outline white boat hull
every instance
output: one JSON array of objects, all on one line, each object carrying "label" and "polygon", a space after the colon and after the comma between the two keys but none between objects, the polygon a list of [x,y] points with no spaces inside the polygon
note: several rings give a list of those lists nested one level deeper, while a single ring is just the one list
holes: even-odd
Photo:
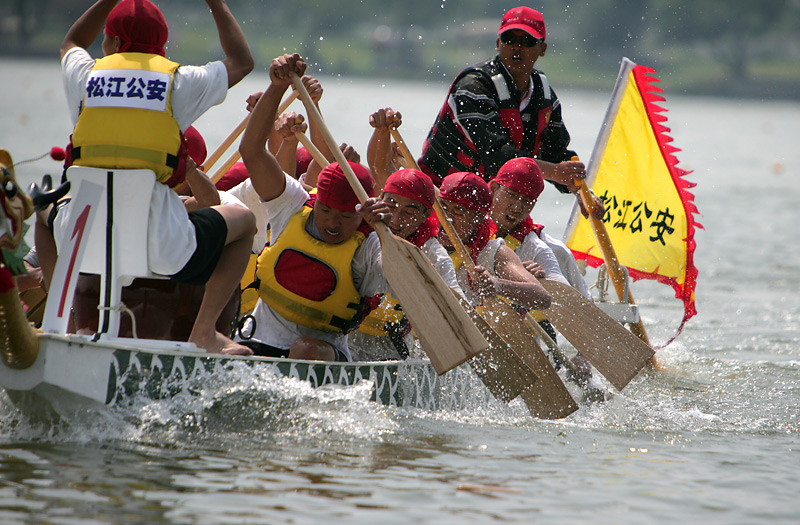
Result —
[{"label": "white boat hull", "polygon": [[460,391],[468,387],[472,396],[485,389],[467,367],[461,367],[440,378],[428,361],[391,361],[356,363],[319,362],[259,357],[230,356],[206,353],[189,344],[176,342],[117,338],[107,341],[94,342],[87,336],[44,334],[40,336],[40,350],[36,361],[28,370],[11,369],[0,362],[0,385],[8,391],[12,400],[27,398],[32,394],[47,401],[58,412],[60,407],[88,402],[109,406],[123,405],[134,396],[156,399],[168,398],[197,388],[204,378],[228,372],[237,362],[262,370],[266,373],[310,382],[312,386],[333,385],[351,386],[368,379],[372,384],[372,400],[386,405],[411,406],[433,410],[439,408],[444,397],[462,397]]}]

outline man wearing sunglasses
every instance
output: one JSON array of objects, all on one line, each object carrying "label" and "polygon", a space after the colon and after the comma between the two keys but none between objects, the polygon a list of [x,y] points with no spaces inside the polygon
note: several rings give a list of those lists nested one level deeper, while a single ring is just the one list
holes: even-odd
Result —
[{"label": "man wearing sunglasses", "polygon": [[547,48],[545,24],[541,13],[528,7],[516,7],[505,13],[496,40],[498,54],[493,58],[463,70],[452,84],[446,100],[423,146],[423,154],[419,161],[421,169],[438,185],[448,173],[471,171],[491,182],[504,162],[517,157],[535,157],[547,181],[555,184],[561,192],[578,192],[573,179],[586,177],[583,162],[570,160],[576,154],[568,149],[570,137],[561,117],[561,106],[545,75],[533,67],[538,59],[544,55]]}]

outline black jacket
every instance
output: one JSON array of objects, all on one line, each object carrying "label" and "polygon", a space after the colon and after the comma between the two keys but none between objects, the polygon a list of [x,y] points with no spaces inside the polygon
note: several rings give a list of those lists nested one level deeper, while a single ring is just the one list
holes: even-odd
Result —
[{"label": "black jacket", "polygon": [[[497,57],[463,70],[453,82],[445,102],[423,146],[423,154],[419,161],[420,166],[438,185],[443,177],[452,172],[473,171],[489,181],[495,177],[500,167],[511,158],[528,156],[555,163],[570,159],[575,153],[568,149],[570,138],[561,116],[561,106],[545,75],[536,69],[531,76],[533,88],[531,99],[526,108],[519,112],[521,96],[509,72]],[[560,191],[567,192],[566,187],[556,184]],[[517,128],[522,125],[521,137]]]}]

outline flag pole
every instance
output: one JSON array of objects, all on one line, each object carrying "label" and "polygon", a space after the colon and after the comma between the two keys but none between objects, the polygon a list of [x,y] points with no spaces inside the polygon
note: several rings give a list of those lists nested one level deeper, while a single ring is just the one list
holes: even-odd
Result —
[{"label": "flag pole", "polygon": [[[636,304],[630,289],[626,284],[627,277],[623,267],[620,263],[603,221],[592,216],[596,208],[590,188],[597,176],[599,169],[600,159],[602,159],[625,92],[626,83],[635,65],[630,59],[623,58],[620,70],[602,126],[595,143],[587,168],[586,180],[574,180],[579,189],[579,195],[588,213],[590,222],[602,252],[608,273],[616,290],[619,300],[632,305]],[[651,346],[644,324],[640,320],[630,323],[631,331],[647,345]],[[568,237],[577,224],[577,215],[575,209],[568,227]],[[651,359],[651,363],[657,370],[664,367],[658,363],[655,355]]]}]

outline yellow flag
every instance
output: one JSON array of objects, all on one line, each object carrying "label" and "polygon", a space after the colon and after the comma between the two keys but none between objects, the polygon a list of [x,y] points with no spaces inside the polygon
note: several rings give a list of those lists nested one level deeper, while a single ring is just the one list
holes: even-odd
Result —
[{"label": "yellow flag", "polygon": [[[689,173],[677,167],[675,152],[680,151],[671,145],[672,138],[667,135],[665,110],[655,104],[664,100],[658,93],[663,91],[654,85],[653,69],[637,65],[624,58],[623,64],[601,134],[595,146],[588,170],[589,183],[594,193],[602,199],[605,207],[603,221],[620,263],[626,267],[634,280],[642,278],[654,279],[672,286],[684,303],[685,315],[682,323],[695,314],[694,295],[697,273],[693,263],[695,227],[702,227],[693,220],[697,210],[688,189],[695,185],[683,177]],[[589,220],[576,213],[568,226],[566,243],[577,257],[596,267],[604,263],[603,256]]]}]

